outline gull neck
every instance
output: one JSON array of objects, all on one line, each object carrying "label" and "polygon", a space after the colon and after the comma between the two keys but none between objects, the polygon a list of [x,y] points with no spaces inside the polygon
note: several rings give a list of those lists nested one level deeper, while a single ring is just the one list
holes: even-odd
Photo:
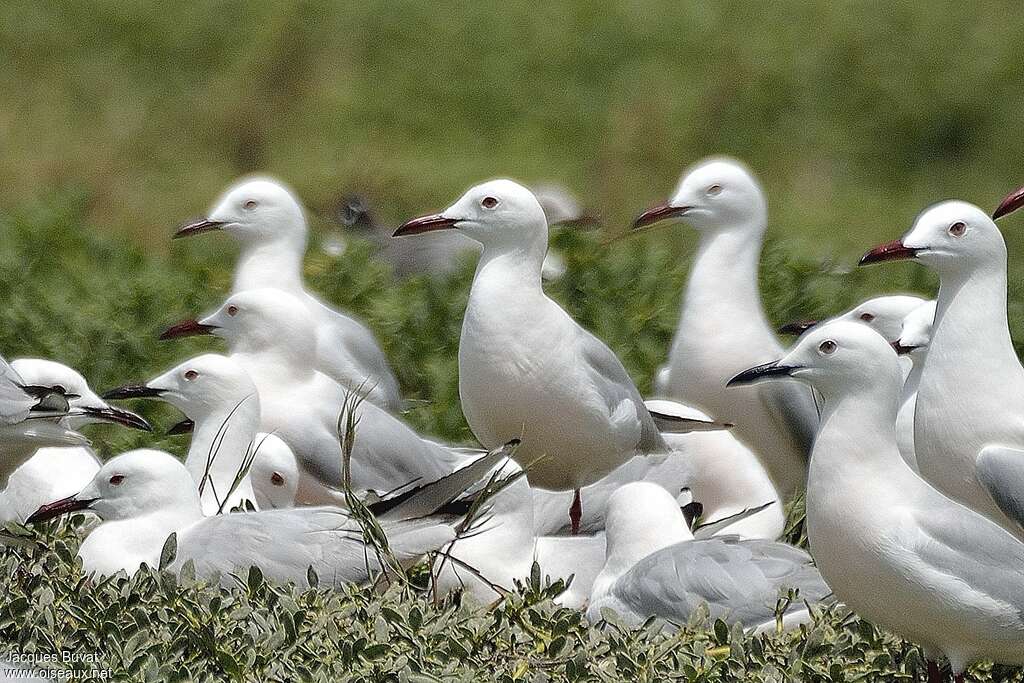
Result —
[{"label": "gull neck", "polygon": [[233,288],[234,292],[270,287],[290,291],[300,291],[304,289],[302,273],[302,267],[306,246],[306,239],[283,236],[275,239],[265,240],[255,240],[244,243],[237,264]]}]

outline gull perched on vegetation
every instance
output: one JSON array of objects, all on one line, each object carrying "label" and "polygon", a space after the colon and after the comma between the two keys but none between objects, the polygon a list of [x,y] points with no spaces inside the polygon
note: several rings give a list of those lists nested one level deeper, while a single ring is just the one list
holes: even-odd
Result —
[{"label": "gull perched on vegetation", "polygon": [[938,272],[940,281],[932,336],[918,386],[914,423],[914,451],[921,476],[949,496],[986,515],[1024,539],[1024,371],[1010,337],[1007,315],[1007,255],[1005,243],[995,223],[980,208],[961,201],[945,201],[922,212],[904,238],[875,248],[862,257],[861,264],[906,259],[918,261]]},{"label": "gull perched on vegetation", "polygon": [[[11,474],[7,487],[0,494],[0,520],[22,521],[42,504],[78,491],[91,480],[101,463],[91,448],[86,445],[40,448]],[[9,364],[27,385],[51,390],[67,399],[70,412],[60,420],[65,427],[79,429],[90,424],[111,423],[150,432],[149,424],[136,414],[110,406],[91,389],[83,376],[72,368],[51,360],[32,358],[19,358]]]},{"label": "gull perched on vegetation", "polygon": [[[106,462],[93,479],[80,493],[42,506],[27,521],[35,524],[76,510],[92,510],[103,522],[86,537],[79,550],[86,574],[112,575],[120,571],[132,573],[144,563],[157,567],[168,536],[176,533],[176,560],[169,566],[175,570],[191,559],[199,577],[218,576],[230,586],[230,576],[257,565],[270,580],[307,587],[310,566],[324,585],[335,586],[368,581],[381,569],[374,551],[365,545],[360,525],[347,510],[335,507],[312,507],[204,516],[195,483],[182,463],[164,451],[142,449],[127,452]],[[453,476],[428,484],[393,506],[387,501],[380,502],[378,519],[397,561],[408,567],[426,553],[436,550],[455,538],[453,515],[431,516],[508,456],[504,448],[483,456]]]},{"label": "gull perched on vegetation", "polygon": [[548,244],[548,231],[544,211],[530,190],[510,180],[495,180],[473,187],[443,213],[412,219],[398,228],[395,237],[451,229],[457,230],[483,245],[470,293],[459,345],[459,385],[463,412],[478,441],[489,449],[513,437],[523,441],[515,456],[533,487],[575,491],[569,514],[573,532],[578,530],[582,512],[579,492],[637,454],[664,454],[669,451],[647,407],[621,362],[605,344],[583,328],[542,291],[541,268]]},{"label": "gull perched on vegetation", "polygon": [[615,491],[609,500],[606,533],[607,550],[604,566],[594,582],[587,617],[593,622],[600,620],[602,609],[609,609],[633,627],[654,616],[675,624],[686,623],[694,611],[706,604],[710,618],[742,623],[747,629],[775,623],[778,600],[789,589],[799,589],[802,602],[793,603],[785,616],[787,625],[806,620],[804,601],[819,602],[832,592],[814,568],[810,556],[795,547],[773,541],[740,539],[731,535],[696,541],[675,500],[662,488],[646,481],[627,484]]},{"label": "gull perched on vegetation", "polygon": [[296,501],[301,504],[339,504],[338,491],[342,484],[342,439],[345,431],[338,426],[347,405],[357,420],[351,460],[351,484],[355,491],[371,490],[381,495],[408,485],[432,481],[449,473],[459,460],[445,447],[424,439],[396,417],[372,403],[353,400],[350,391],[316,368],[316,336],[312,316],[293,296],[276,289],[257,289],[234,294],[216,311],[198,321],[188,320],[165,331],[164,339],[194,334],[210,334],[225,338],[231,350],[230,357],[246,371],[258,390],[262,431],[275,434],[287,443],[297,458],[301,473]]},{"label": "gull perched on vegetation", "polygon": [[[792,377],[811,385],[824,397],[823,418],[811,458],[806,500],[807,532],[815,562],[839,600],[865,618],[923,646],[929,661],[945,656],[959,682],[967,665],[985,658],[1008,664],[1024,664],[1024,544],[994,521],[944,495],[917,474],[904,462],[897,447],[895,422],[903,381],[895,352],[883,338],[865,326],[837,320],[810,331],[782,359],[741,372],[731,383],[743,383]],[[974,215],[960,207],[942,219]],[[911,234],[910,244],[924,243],[923,234]],[[934,662],[930,667],[931,680],[941,680]]]},{"label": "gull perched on vegetation", "polygon": [[236,268],[232,293],[273,286],[298,298],[314,318],[317,347],[317,368],[346,387],[365,393],[370,400],[392,411],[400,410],[399,386],[396,379],[373,335],[362,323],[326,305],[307,290],[303,281],[302,264],[307,245],[308,231],[303,209],[296,197],[280,183],[268,178],[251,178],[238,183],[227,190],[206,218],[186,225],[176,232],[175,237],[184,237],[210,231],[224,231],[236,238],[242,245]]},{"label": "gull perched on vegetation", "polygon": [[247,472],[256,457],[295,459],[288,445],[276,435],[259,432],[261,416],[261,401],[255,385],[242,365],[227,357],[215,354],[205,354],[191,359],[144,383],[128,385],[107,392],[105,396],[110,399],[155,398],[165,401],[182,411],[194,424],[192,437],[184,464],[198,486],[204,514],[213,515],[243,505],[245,501],[256,502],[255,486]]},{"label": "gull perched on vegetation", "polygon": [[788,386],[752,387],[737,391],[725,391],[725,382],[743,368],[778,357],[783,350],[765,316],[758,288],[758,266],[767,219],[767,204],[759,183],[745,167],[734,160],[717,158],[704,161],[685,172],[670,202],[650,209],[636,219],[634,230],[640,230],[669,219],[682,219],[700,232],[700,242],[689,273],[679,321],[667,363],[658,373],[655,389],[658,394],[679,399],[721,420],[735,424],[734,434],[753,449],[766,468],[780,494],[787,499],[804,485],[806,460],[818,419],[812,394],[804,388]]},{"label": "gull perched on vegetation", "polygon": [[29,383],[4,359],[0,357],[0,489],[6,488],[12,474],[42,447],[66,447],[89,446],[88,440],[64,422],[70,411],[70,400],[74,396],[53,388]]}]

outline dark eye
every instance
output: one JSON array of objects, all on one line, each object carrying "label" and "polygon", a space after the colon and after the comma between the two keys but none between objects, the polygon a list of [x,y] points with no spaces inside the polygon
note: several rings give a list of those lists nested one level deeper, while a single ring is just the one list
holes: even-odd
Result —
[{"label": "dark eye", "polygon": [[285,482],[284,478],[281,474],[277,472],[273,472],[271,478],[271,483],[276,486],[283,486]]},{"label": "dark eye", "polygon": [[229,305],[226,310],[228,315],[232,317],[236,315],[238,311],[238,307],[235,305]]},{"label": "dark eye", "polygon": [[818,346],[819,350],[822,354],[829,355],[835,352],[837,348],[837,344],[831,340],[825,340]]},{"label": "dark eye", "polygon": [[484,208],[491,209],[495,208],[499,204],[499,200],[492,196],[487,196],[482,199],[481,204]]},{"label": "dark eye", "polygon": [[184,378],[189,381],[196,379],[200,374],[196,371],[191,369],[184,372]]},{"label": "dark eye", "polygon": [[121,484],[124,480],[125,476],[120,474],[116,474],[111,476],[109,480],[109,484],[113,486],[117,486]]},{"label": "dark eye", "polygon": [[258,206],[258,202],[254,199],[250,199],[245,201],[243,205],[244,209],[249,210],[253,210]]},{"label": "dark eye", "polygon": [[948,231],[952,236],[957,237],[961,237],[965,234],[966,230],[966,223],[958,221],[949,227]]},{"label": "dark eye", "polygon": [[723,188],[720,184],[713,184],[706,189],[706,194],[710,196],[716,196],[721,193]]},{"label": "dark eye", "polygon": [[866,312],[860,315],[860,319],[865,322],[870,323],[875,319],[875,315],[870,313]]}]

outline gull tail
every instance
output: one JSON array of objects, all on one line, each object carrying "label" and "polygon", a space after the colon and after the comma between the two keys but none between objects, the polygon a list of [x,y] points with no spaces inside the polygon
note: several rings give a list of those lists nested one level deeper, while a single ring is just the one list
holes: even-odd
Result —
[{"label": "gull tail", "polygon": [[660,432],[680,434],[693,432],[726,430],[731,428],[734,424],[715,420],[701,411],[681,403],[666,399],[646,399],[645,405],[653,418],[657,427]]},{"label": "gull tail", "polygon": [[369,506],[371,512],[382,521],[405,520],[424,517],[440,510],[460,496],[468,489],[489,474],[495,467],[512,454],[520,442],[517,438],[489,452],[441,479],[415,487],[396,496],[382,500]]}]

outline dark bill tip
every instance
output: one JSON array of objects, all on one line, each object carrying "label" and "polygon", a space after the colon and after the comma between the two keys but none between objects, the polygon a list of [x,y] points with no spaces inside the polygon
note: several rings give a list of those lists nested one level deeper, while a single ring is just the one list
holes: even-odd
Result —
[{"label": "dark bill tip", "polygon": [[862,266],[874,263],[889,261],[913,259],[920,250],[916,248],[907,247],[899,240],[895,240],[878,246],[864,254],[860,260],[858,265]]},{"label": "dark bill tip", "polygon": [[62,515],[72,512],[89,509],[96,499],[79,499],[73,495],[41,506],[26,519],[26,524],[34,524],[50,520]]},{"label": "dark bill tip", "polygon": [[168,340],[192,336],[207,335],[212,335],[218,326],[201,323],[194,319],[188,319],[175,324],[169,327],[160,334],[159,340]]},{"label": "dark bill tip", "polygon": [[898,340],[891,343],[893,350],[899,355],[906,355],[910,353],[918,347],[914,346],[903,346]]},{"label": "dark bill tip", "polygon": [[798,336],[802,334],[812,327],[818,324],[819,321],[815,320],[806,320],[787,323],[778,328],[778,333],[782,334]]},{"label": "dark bill tip", "polygon": [[1024,206],[1024,187],[1021,187],[1006,196],[992,214],[993,219],[998,219]]},{"label": "dark bill tip", "polygon": [[458,221],[455,219],[446,217],[440,214],[433,214],[412,219],[400,225],[392,235],[396,237],[419,234],[440,230],[453,229]]},{"label": "dark bill tip", "polygon": [[98,420],[148,432],[152,432],[152,427],[149,422],[142,417],[130,411],[114,407],[109,406],[105,408],[98,408],[88,407],[83,409],[84,414]]},{"label": "dark bill tip", "polygon": [[729,380],[726,384],[727,387],[739,386],[751,384],[774,377],[779,377],[790,376],[796,367],[781,365],[778,360],[767,363],[750,368],[739,373]]},{"label": "dark bill tip", "polygon": [[195,422],[189,419],[185,419],[170,427],[167,431],[168,435],[188,434],[194,431]]},{"label": "dark bill tip", "polygon": [[144,384],[137,384],[133,385],[127,385],[110,390],[102,395],[103,400],[118,400],[136,398],[155,398],[161,396],[166,390],[148,386]]},{"label": "dark bill tip", "polygon": [[171,238],[176,239],[190,236],[206,232],[215,231],[223,229],[225,222],[213,221],[206,219],[196,221],[180,226]]},{"label": "dark bill tip", "polygon": [[635,231],[644,229],[667,219],[682,216],[691,208],[686,206],[679,207],[666,204],[653,207],[645,211],[634,220],[632,229]]}]

